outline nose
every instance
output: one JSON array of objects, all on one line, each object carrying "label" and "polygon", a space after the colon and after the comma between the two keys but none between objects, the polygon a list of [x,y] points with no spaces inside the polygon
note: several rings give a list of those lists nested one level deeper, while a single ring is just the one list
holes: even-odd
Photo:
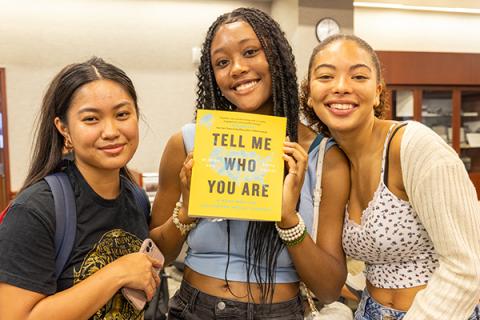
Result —
[{"label": "nose", "polygon": [[233,58],[231,71],[232,76],[238,76],[248,72],[248,65],[245,60],[239,57],[234,59]]},{"label": "nose", "polygon": [[338,94],[342,94],[351,93],[351,87],[348,76],[338,76],[336,79],[334,89],[334,93]]},{"label": "nose", "polygon": [[117,124],[115,120],[113,119],[105,119],[103,128],[102,133],[102,139],[109,140],[115,139],[119,136],[119,132]]}]

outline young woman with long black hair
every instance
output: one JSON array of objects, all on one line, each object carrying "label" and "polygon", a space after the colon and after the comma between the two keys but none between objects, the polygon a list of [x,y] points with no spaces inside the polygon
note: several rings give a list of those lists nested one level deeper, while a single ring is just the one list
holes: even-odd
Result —
[{"label": "young woman with long black hair", "polygon": [[295,63],[291,48],[279,26],[271,17],[257,9],[239,8],[218,18],[209,29],[203,46],[201,61],[198,72],[197,109],[209,109],[282,116],[287,118],[287,140],[284,144],[284,158],[288,171],[284,181],[281,221],[277,223],[245,221],[200,219],[196,220],[188,216],[189,184],[193,162],[189,146],[193,141],[193,132],[185,128],[170,138],[161,160],[159,188],[153,207],[152,227],[160,226],[151,233],[165,255],[167,263],[175,259],[186,240],[189,247],[185,261],[185,270],[181,288],[172,299],[169,312],[169,319],[213,319],[220,315],[234,319],[303,319],[304,310],[299,294],[299,280],[304,281],[323,304],[336,300],[346,276],[344,255],[341,246],[341,231],[348,186],[348,163],[337,147],[330,148],[325,158],[321,212],[316,245],[306,232],[294,243],[282,237],[282,230],[293,228],[305,231],[302,220],[310,231],[313,223],[313,207],[297,214],[296,210],[308,164],[307,151],[317,134],[299,122],[298,97]]}]

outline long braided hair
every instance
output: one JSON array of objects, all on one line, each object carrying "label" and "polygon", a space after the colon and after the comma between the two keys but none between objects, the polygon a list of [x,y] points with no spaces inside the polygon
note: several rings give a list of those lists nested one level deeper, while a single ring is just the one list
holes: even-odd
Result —
[{"label": "long braided hair", "polygon": [[[209,29],[202,47],[200,63],[197,74],[198,81],[197,94],[197,109],[204,109],[233,111],[237,108],[223,96],[216,82],[210,54],[212,41],[219,27],[225,24],[241,21],[245,21],[252,27],[262,46],[268,62],[272,80],[273,114],[277,116],[283,116],[287,118],[287,133],[291,141],[298,141],[297,129],[299,118],[299,108],[298,91],[295,62],[292,50],[285,36],[278,23],[261,10],[253,8],[238,8],[231,12],[219,16]],[[271,302],[273,297],[277,259],[281,251],[284,247],[278,235],[272,222],[249,222],[246,237],[245,255],[247,260],[247,279],[250,289],[250,273],[254,275],[255,279],[261,290],[261,303]],[[228,248],[228,258],[225,273],[225,279],[228,285],[227,273],[230,255],[230,224],[227,220]],[[262,276],[262,264],[266,267],[265,276]]]}]

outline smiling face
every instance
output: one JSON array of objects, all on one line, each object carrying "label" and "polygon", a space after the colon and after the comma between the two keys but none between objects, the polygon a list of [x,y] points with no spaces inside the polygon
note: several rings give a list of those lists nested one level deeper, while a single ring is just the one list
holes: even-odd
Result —
[{"label": "smiling face", "polygon": [[63,136],[72,144],[77,166],[84,176],[97,173],[101,174],[112,170],[116,172],[131,159],[138,145],[138,118],[134,101],[121,85],[111,80],[97,80],[84,85],[77,90],[74,95],[67,112],[67,124],[62,123],[59,118],[55,118],[55,124]]},{"label": "smiling face", "polygon": [[235,106],[237,111],[264,114],[273,114],[272,89],[272,80],[268,62],[265,53],[259,40],[252,28],[246,21],[237,21],[230,23],[224,24],[219,27],[212,41],[211,50],[211,60],[216,82],[223,96]]},{"label": "smiling face", "polygon": [[360,125],[374,121],[374,106],[378,105],[382,88],[377,79],[377,71],[368,52],[354,41],[341,39],[328,45],[317,53],[310,68],[309,94],[308,103],[309,107],[313,108],[316,114],[329,128],[331,132],[338,131],[349,131]]}]

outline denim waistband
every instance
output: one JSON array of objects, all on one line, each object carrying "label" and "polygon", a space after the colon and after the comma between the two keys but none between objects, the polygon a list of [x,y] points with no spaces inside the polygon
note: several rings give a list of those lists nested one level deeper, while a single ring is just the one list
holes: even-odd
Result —
[{"label": "denim waistband", "polygon": [[[365,289],[363,293],[362,298],[358,306],[357,310],[355,314],[355,320],[361,320],[365,319],[374,320],[399,320],[403,319],[407,312],[387,307],[381,304],[371,297],[367,289]],[[480,320],[480,305],[477,305],[472,315],[467,320]]]},{"label": "denim waistband", "polygon": [[371,297],[368,291],[365,289],[363,293],[362,297],[355,314],[355,319],[384,320],[401,320],[405,316],[406,312],[399,310],[387,307],[381,304]]},{"label": "denim waistband", "polygon": [[284,302],[268,304],[260,304],[237,301],[210,295],[200,291],[189,284],[185,281],[182,281],[178,294],[178,298],[182,300],[193,313],[196,308],[209,309],[218,316],[243,313],[249,320],[254,315],[256,317],[268,315],[271,318],[283,316],[294,313],[301,314],[303,315],[304,310],[301,298],[299,294],[294,298]]}]

